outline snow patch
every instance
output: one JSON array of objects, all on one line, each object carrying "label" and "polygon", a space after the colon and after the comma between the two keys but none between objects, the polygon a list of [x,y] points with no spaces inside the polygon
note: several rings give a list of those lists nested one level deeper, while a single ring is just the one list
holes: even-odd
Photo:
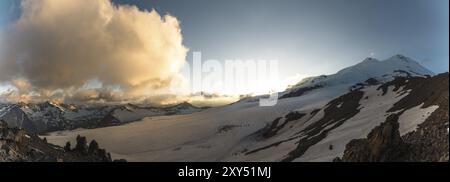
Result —
[{"label": "snow patch", "polygon": [[439,108],[440,107],[436,105],[430,106],[426,108],[422,108],[423,104],[422,102],[422,104],[405,111],[400,115],[398,120],[399,124],[399,126],[400,134],[403,135],[410,132],[415,131],[418,125],[425,121],[435,110]]}]

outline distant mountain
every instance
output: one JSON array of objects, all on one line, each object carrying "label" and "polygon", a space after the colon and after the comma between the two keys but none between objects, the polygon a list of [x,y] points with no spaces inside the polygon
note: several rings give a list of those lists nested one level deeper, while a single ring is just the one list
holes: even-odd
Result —
[{"label": "distant mountain", "polygon": [[80,128],[93,128],[117,125],[139,120],[146,117],[165,115],[187,114],[203,110],[188,103],[183,103],[167,107],[144,107],[131,104],[100,106],[92,106],[57,103],[53,102],[35,103],[28,104],[24,103],[12,104],[0,104],[0,120],[4,120],[11,127],[23,128],[30,132],[37,133]]},{"label": "distant mountain", "polygon": [[354,86],[355,84],[363,82],[371,78],[378,81],[385,82],[400,76],[432,76],[434,73],[425,68],[411,58],[401,55],[396,55],[386,60],[380,61],[374,58],[367,58],[361,62],[353,66],[351,66],[341,70],[334,74],[330,75],[324,75],[306,78],[301,81],[280,94],[280,98],[286,98],[299,96],[311,90],[327,87],[340,86]]},{"label": "distant mountain", "polygon": [[186,102],[185,102],[171,106],[163,107],[145,107],[139,106],[132,104],[128,104],[116,107],[113,108],[103,119],[99,126],[106,126],[114,124],[120,124],[139,120],[146,117],[157,116],[167,115],[171,115],[188,114],[201,111],[204,108],[200,108]]},{"label": "distant mountain", "polygon": [[9,127],[20,128],[27,128],[28,131],[32,132],[36,132],[40,129],[37,128],[37,123],[33,122],[29,117],[22,109],[19,105],[3,105],[0,109],[0,116],[1,120],[5,121],[6,123]]}]

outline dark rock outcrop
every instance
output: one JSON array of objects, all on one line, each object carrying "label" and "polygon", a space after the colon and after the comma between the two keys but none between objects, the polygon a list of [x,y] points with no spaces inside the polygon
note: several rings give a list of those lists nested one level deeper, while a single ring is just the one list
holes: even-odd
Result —
[{"label": "dark rock outcrop", "polygon": [[[9,128],[6,123],[0,121],[0,162],[112,162],[111,156],[103,149],[99,149],[97,142],[92,141],[85,153],[81,152],[77,149],[70,149],[70,144],[64,148],[48,143],[34,134],[29,133],[22,129],[14,128]],[[76,143],[80,148],[81,144]],[[118,161],[124,161],[123,159]]]},{"label": "dark rock outcrop", "polygon": [[269,126],[264,129],[263,136],[265,138],[269,138],[277,134],[281,129],[285,128],[286,124],[293,121],[298,120],[305,116],[306,114],[295,111],[288,113],[284,118],[280,117],[275,119]]},{"label": "dark rock outcrop", "polygon": [[380,126],[376,127],[369,133],[367,137],[368,139],[368,143],[370,147],[372,156],[373,156],[372,160],[377,161],[393,161],[400,156],[402,152],[402,148],[404,148],[404,144],[400,136],[398,119],[398,115],[394,114],[387,117],[386,122],[382,123]]},{"label": "dark rock outcrop", "polygon": [[368,134],[366,139],[359,139],[353,140],[346,145],[346,149],[342,159],[337,159],[334,161],[355,162],[389,162],[398,161],[403,157],[406,152],[407,148],[407,144],[405,144],[400,136],[398,118],[397,114],[393,114],[388,117],[385,122],[380,125],[376,127]]}]

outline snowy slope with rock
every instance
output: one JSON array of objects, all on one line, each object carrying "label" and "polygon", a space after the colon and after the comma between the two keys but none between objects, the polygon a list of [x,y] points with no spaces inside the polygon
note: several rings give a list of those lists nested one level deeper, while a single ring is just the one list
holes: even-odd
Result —
[{"label": "snowy slope with rock", "polygon": [[379,61],[369,58],[354,66],[344,69],[333,75],[310,78],[282,93],[277,105],[270,107],[260,107],[256,99],[248,98],[233,104],[190,114],[146,118],[141,121],[119,126],[95,129],[53,132],[46,136],[49,142],[62,145],[68,140],[73,141],[78,134],[97,140],[117,158],[124,158],[130,161],[330,161],[343,156],[347,144],[354,139],[363,138],[375,127],[386,121],[389,116],[394,114],[399,115],[399,129],[404,137],[414,132],[423,123],[436,116],[439,110],[439,119],[445,123],[448,131],[448,115],[442,114],[443,103],[448,102],[448,73],[430,77],[432,73],[411,59],[398,55],[384,61]]}]

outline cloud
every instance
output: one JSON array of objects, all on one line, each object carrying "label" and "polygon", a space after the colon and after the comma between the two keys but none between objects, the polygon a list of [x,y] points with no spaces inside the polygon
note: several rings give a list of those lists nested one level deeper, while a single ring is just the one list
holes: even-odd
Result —
[{"label": "cloud", "polygon": [[[57,95],[75,100],[90,100],[94,99],[115,100],[143,97],[154,94],[171,86],[171,82],[178,74],[185,62],[187,50],[182,43],[182,36],[178,19],[170,15],[162,16],[155,11],[143,11],[134,6],[112,4],[109,0],[23,0],[21,6],[22,13],[18,20],[0,32],[0,45],[2,45],[0,55],[0,82],[11,82],[20,92],[22,96],[26,90],[30,93],[37,94],[41,97],[49,97]],[[99,81],[103,86],[99,89],[84,89],[85,84],[94,79]]]},{"label": "cloud", "polygon": [[311,75],[305,74],[298,74],[298,73],[294,75],[287,78],[280,84],[280,88],[283,88],[278,91],[286,90],[284,89],[288,88],[292,87],[301,83],[306,79],[311,77]]},{"label": "cloud", "polygon": [[197,92],[197,93],[190,94],[186,99],[186,101],[191,103],[197,106],[210,106],[214,107],[216,106],[220,106],[232,103],[242,99],[242,97],[237,95],[227,95],[216,93]]},{"label": "cloud", "polygon": [[31,86],[28,82],[28,81],[21,79],[16,79],[12,81],[12,85],[18,89],[18,90],[22,91],[26,91],[30,89],[31,87]]},{"label": "cloud", "polygon": [[100,88],[96,89],[82,89],[75,91],[69,92],[71,93],[66,94],[65,99],[66,102],[75,103],[79,102],[84,103],[84,102],[91,103],[109,103],[120,102],[125,99],[124,98],[123,93],[118,91],[111,90],[106,88]]}]

